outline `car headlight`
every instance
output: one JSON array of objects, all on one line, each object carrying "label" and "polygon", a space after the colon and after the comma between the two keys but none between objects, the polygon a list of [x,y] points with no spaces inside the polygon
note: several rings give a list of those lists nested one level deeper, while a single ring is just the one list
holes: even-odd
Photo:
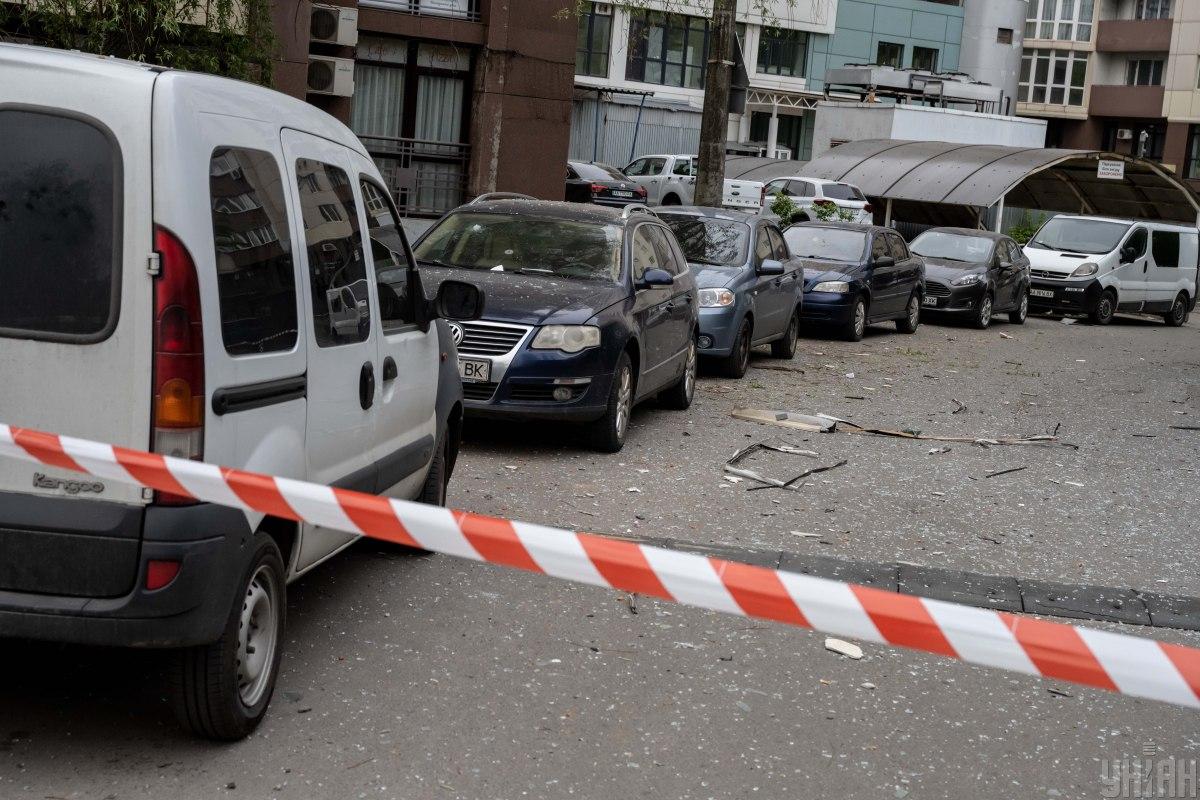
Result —
[{"label": "car headlight", "polygon": [[841,294],[849,293],[850,289],[849,283],[845,281],[824,281],[813,286],[811,291],[818,292],[843,293]]},{"label": "car headlight", "polygon": [[983,276],[977,273],[970,273],[954,279],[951,283],[955,286],[967,286],[977,284],[983,282]]},{"label": "car headlight", "polygon": [[735,295],[730,290],[722,288],[699,289],[699,296],[700,306],[705,308],[722,307],[732,306],[735,301]]},{"label": "car headlight", "polygon": [[1083,277],[1093,275],[1098,272],[1098,264],[1092,262],[1088,262],[1082,264],[1072,272],[1071,277]]},{"label": "car headlight", "polygon": [[586,349],[599,346],[601,339],[599,327],[588,325],[549,325],[541,328],[538,332],[530,346],[534,349],[559,350],[569,353],[576,353]]}]

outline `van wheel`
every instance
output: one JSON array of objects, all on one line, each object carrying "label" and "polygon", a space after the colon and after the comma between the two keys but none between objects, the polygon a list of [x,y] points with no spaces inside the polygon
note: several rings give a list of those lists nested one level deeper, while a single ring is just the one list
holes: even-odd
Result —
[{"label": "van wheel", "polygon": [[901,318],[896,320],[896,327],[899,332],[907,334],[914,334],[920,325],[921,299],[917,294],[911,295],[905,310],[905,315]]},{"label": "van wheel", "polygon": [[684,374],[676,384],[659,394],[659,403],[668,409],[685,410],[690,407],[694,396],[697,372],[697,350],[695,341],[693,337],[690,342],[687,354]]},{"label": "van wheel", "polygon": [[285,624],[286,596],[283,564],[279,549],[271,537],[259,531],[254,537],[252,555],[239,583],[239,589],[221,638],[212,644],[180,650],[177,654],[171,695],[177,716],[182,725],[196,735],[215,740],[233,741],[244,738],[256,728],[265,715],[274,690],[281,658]]},{"label": "van wheel", "polygon": [[417,498],[417,502],[438,506],[444,506],[446,502],[448,479],[447,471],[449,438],[445,432],[439,438],[438,444],[423,487],[421,493]]},{"label": "van wheel", "polygon": [[981,330],[987,329],[990,325],[994,309],[993,300],[990,292],[985,292],[982,298],[975,318],[972,322],[974,328]]},{"label": "van wheel", "polygon": [[1021,296],[1017,306],[1009,312],[1009,322],[1016,325],[1023,325],[1027,319],[1029,306],[1029,294],[1027,288]]},{"label": "van wheel", "polygon": [[842,331],[842,337],[846,340],[852,342],[861,341],[865,333],[867,314],[867,306],[864,298],[860,295],[856,300],[850,317]]},{"label": "van wheel", "polygon": [[771,343],[771,355],[775,358],[789,360],[794,357],[797,347],[799,324],[799,312],[794,312],[790,320],[788,328],[783,337]]},{"label": "van wheel", "polygon": [[717,368],[720,374],[728,378],[741,379],[748,370],[751,347],[751,323],[749,319],[744,319],[736,337],[730,354],[720,360],[717,364]]},{"label": "van wheel", "polygon": [[1188,305],[1188,299],[1185,293],[1181,292],[1176,298],[1170,312],[1162,316],[1167,325],[1171,327],[1180,327],[1186,322],[1189,316]]},{"label": "van wheel", "polygon": [[1096,307],[1089,315],[1089,319],[1093,324],[1102,326],[1107,325],[1111,322],[1115,314],[1116,302],[1114,297],[1111,291],[1104,291]]},{"label": "van wheel", "polygon": [[603,453],[618,453],[624,446],[633,404],[635,381],[628,353],[622,352],[614,373],[606,409],[604,416],[592,423],[590,431],[593,446]]}]

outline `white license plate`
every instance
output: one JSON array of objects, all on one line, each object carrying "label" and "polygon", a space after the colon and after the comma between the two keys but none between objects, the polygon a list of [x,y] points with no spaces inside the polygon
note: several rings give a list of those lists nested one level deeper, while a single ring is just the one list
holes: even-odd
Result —
[{"label": "white license plate", "polygon": [[471,383],[490,382],[491,361],[483,359],[467,359],[459,358],[459,370],[460,376],[463,382]]},{"label": "white license plate", "polygon": [[624,198],[632,198],[635,194],[631,191],[612,190],[611,194],[615,197]]},{"label": "white license plate", "polygon": [[1055,295],[1053,290],[1031,288],[1029,291],[1030,295],[1035,297],[1050,298],[1054,298]]},{"label": "white license plate", "polygon": [[925,296],[923,299],[923,305],[930,307],[936,307],[938,304],[938,297]]}]

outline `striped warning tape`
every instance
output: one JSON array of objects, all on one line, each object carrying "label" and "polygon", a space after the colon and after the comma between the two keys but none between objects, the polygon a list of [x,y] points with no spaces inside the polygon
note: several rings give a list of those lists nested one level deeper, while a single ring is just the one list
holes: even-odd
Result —
[{"label": "striped warning tape", "polygon": [[485,516],[222,467],[0,424],[0,454],[206,501],[318,525],[463,558],[489,562],[728,613],[777,621],[850,637],[920,650],[977,664],[1066,681],[1200,709],[1200,650],[1156,641],[933,600],[582,533]]}]

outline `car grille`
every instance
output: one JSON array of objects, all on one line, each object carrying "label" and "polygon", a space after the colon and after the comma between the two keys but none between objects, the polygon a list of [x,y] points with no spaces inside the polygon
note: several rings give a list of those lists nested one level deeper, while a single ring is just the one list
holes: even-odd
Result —
[{"label": "car grille", "polygon": [[463,395],[465,400],[480,401],[489,401],[495,393],[498,384],[493,382],[483,382],[469,383],[463,382]]},{"label": "car grille", "polygon": [[1032,277],[1055,280],[1064,280],[1067,276],[1062,274],[1044,270],[1032,269],[1030,271],[1031,278]]},{"label": "car grille", "polygon": [[517,347],[529,331],[530,327],[477,321],[456,323],[463,329],[463,340],[457,347],[459,353],[464,355],[501,356],[507,354]]},{"label": "car grille", "polygon": [[926,285],[926,294],[935,297],[946,297],[950,296],[951,292],[950,288],[944,284],[933,281],[928,281]]}]

